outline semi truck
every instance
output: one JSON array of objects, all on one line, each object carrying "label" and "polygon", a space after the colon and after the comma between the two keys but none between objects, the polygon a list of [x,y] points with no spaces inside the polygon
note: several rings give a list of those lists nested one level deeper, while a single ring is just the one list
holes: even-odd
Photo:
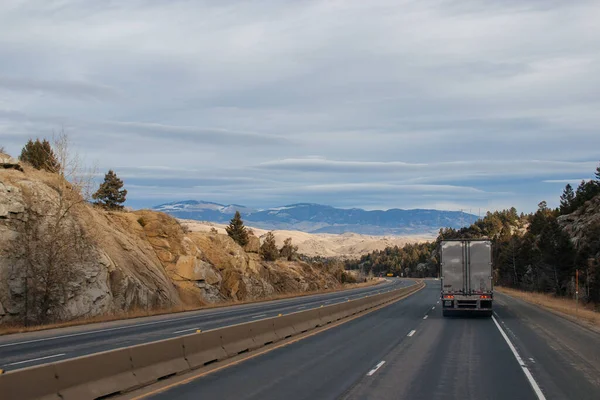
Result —
[{"label": "semi truck", "polygon": [[464,313],[468,313],[491,317],[493,301],[492,264],[492,242],[488,239],[458,239],[456,240],[443,240],[440,244],[440,272],[442,312],[444,317]]}]

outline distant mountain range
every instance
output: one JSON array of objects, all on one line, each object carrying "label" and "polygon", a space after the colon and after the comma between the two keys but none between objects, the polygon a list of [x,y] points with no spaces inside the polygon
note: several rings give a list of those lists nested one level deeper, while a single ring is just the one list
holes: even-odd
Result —
[{"label": "distant mountain range", "polygon": [[280,207],[264,209],[256,209],[235,204],[227,205],[210,202],[191,200],[156,205],[153,210],[165,212],[177,218],[222,223],[227,223],[238,210],[247,225],[263,229],[290,230],[297,230],[312,233],[334,233],[338,234],[349,232],[372,235],[393,235],[434,234],[442,227],[449,227],[458,228],[469,225],[477,220],[477,216],[457,211],[446,211],[422,209],[415,209],[409,210],[397,209],[368,211],[356,208],[350,209],[340,209],[325,205],[306,203],[294,204]]}]

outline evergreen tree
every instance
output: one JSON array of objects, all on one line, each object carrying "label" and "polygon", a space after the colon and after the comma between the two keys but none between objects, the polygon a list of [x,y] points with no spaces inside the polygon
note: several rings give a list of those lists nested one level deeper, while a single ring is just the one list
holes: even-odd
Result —
[{"label": "evergreen tree", "polygon": [[294,246],[292,243],[292,238],[286,238],[283,246],[280,250],[280,256],[288,260],[288,261],[292,261],[292,260],[296,254],[298,249],[298,246]]},{"label": "evergreen tree", "polygon": [[595,174],[596,183],[599,184],[600,184],[600,163],[596,169]]},{"label": "evergreen tree", "polygon": [[260,248],[260,253],[266,261],[276,261],[279,256],[279,251],[276,245],[274,234],[272,232],[268,232],[263,243]]},{"label": "evergreen tree", "polygon": [[572,210],[572,205],[575,198],[575,194],[571,185],[567,184],[560,198],[560,213],[564,215],[570,213]]},{"label": "evergreen tree", "polygon": [[234,215],[226,229],[227,234],[237,243],[242,247],[246,245],[249,241],[248,234],[246,227],[245,227],[239,211],[236,211],[235,215]]},{"label": "evergreen tree", "polygon": [[35,142],[30,139],[23,148],[19,160],[27,163],[39,170],[45,170],[49,172],[55,173],[60,170],[60,165],[54,152],[49,142],[45,139],[41,142],[38,137]]},{"label": "evergreen tree", "polygon": [[126,201],[127,190],[123,189],[123,181],[117,177],[113,170],[109,170],[105,177],[104,181],[100,186],[97,192],[92,195],[93,199],[98,200],[94,203],[108,210],[119,210],[123,209],[122,203]]},{"label": "evergreen tree", "polygon": [[572,203],[571,211],[574,211],[596,196],[600,194],[600,186],[596,181],[592,180],[588,181],[582,180],[575,193],[575,197]]}]

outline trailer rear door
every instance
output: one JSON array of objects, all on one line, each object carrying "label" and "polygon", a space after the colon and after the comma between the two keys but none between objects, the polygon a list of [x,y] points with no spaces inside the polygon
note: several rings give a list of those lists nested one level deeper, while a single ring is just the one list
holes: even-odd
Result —
[{"label": "trailer rear door", "polygon": [[470,291],[476,293],[490,293],[492,290],[492,271],[491,248],[491,242],[487,241],[474,241],[469,243],[469,261],[470,283]]},{"label": "trailer rear door", "polygon": [[443,293],[463,292],[464,288],[464,247],[463,242],[457,241],[447,241],[441,243],[442,277]]}]

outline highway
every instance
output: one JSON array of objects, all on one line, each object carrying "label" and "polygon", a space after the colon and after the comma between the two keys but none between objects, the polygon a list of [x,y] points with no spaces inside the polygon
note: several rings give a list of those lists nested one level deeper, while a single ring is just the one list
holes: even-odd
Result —
[{"label": "highway", "polygon": [[[429,281],[426,288],[405,299],[340,325],[209,374],[193,373],[181,383],[165,381],[162,388],[140,392],[148,398],[157,399],[298,399],[589,399],[600,399],[600,334],[527,303],[500,294],[496,295],[496,310],[493,318],[443,318],[440,311],[438,282]],[[134,392],[128,398],[138,398]]]},{"label": "highway", "polygon": [[207,330],[309,309],[354,299],[411,285],[412,281],[396,279],[389,279],[382,283],[374,286],[329,293],[227,307],[101,323],[19,334],[0,336],[0,369],[7,371],[119,348],[190,334],[198,330]]}]

